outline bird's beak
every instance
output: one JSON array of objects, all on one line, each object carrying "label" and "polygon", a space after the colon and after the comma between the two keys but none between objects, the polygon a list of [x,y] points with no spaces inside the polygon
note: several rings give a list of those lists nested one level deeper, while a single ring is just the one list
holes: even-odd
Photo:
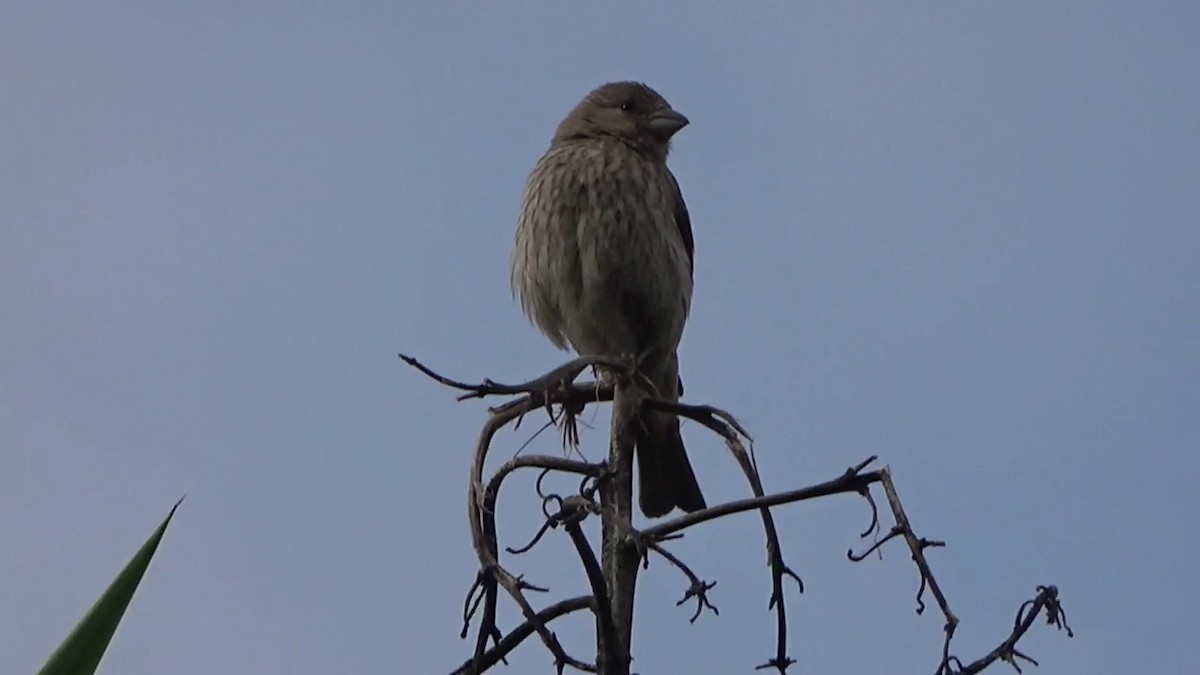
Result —
[{"label": "bird's beak", "polygon": [[655,112],[649,121],[649,128],[655,133],[660,135],[665,138],[669,138],[677,132],[689,124],[689,120],[682,114],[670,108],[664,108]]}]

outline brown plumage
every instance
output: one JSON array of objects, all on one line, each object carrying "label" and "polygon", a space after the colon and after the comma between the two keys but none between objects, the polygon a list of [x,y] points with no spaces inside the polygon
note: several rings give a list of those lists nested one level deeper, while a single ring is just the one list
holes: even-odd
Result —
[{"label": "brown plumage", "polygon": [[[573,348],[577,353],[639,357],[639,369],[657,389],[656,396],[674,402],[682,392],[676,352],[689,311],[692,290],[693,242],[690,221],[678,184],[666,164],[671,137],[689,122],[651,88],[638,82],[607,83],[588,94],[560,123],[549,147],[529,177],[518,222],[512,266],[512,289],[532,322],[559,348]],[[676,417],[648,412],[638,422],[636,438],[640,508],[650,518],[668,514],[675,506],[690,512],[706,506],[685,451]]]}]

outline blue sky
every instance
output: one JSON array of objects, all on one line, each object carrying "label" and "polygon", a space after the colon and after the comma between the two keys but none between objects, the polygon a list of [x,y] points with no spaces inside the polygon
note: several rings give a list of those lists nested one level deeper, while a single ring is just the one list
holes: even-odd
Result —
[{"label": "blue sky", "polygon": [[[523,380],[565,359],[529,326],[509,297],[507,263],[522,184],[561,116],[593,85],[626,77],[650,82],[693,121],[677,138],[671,162],[690,206],[697,243],[695,300],[680,356],[689,399],[734,410],[752,431],[769,489],[786,489],[824,480],[873,453],[891,466],[919,534],[950,542],[931,561],[961,620],[956,653],[971,659],[994,647],[1037,584],[1059,584],[1076,639],[1039,626],[1024,645],[1048,673],[1186,672],[1200,666],[1190,644],[1196,600],[1195,454],[1200,436],[1200,46],[1200,5],[1191,2],[819,3],[702,4],[574,3],[15,3],[0,8],[0,538],[0,655],[13,672],[32,672],[182,493],[188,495],[101,669],[108,674],[446,672],[470,651],[458,637],[462,599],[476,571],[463,513],[468,457],[485,405],[463,402],[400,364],[401,350],[461,379]],[[868,519],[866,506],[849,496],[780,511],[786,554],[809,588],[789,598],[796,673],[933,672],[940,648],[941,619],[913,614],[917,576],[899,545],[860,565],[844,559]],[[661,563],[642,576],[635,641],[640,672],[748,673],[774,650],[763,545],[752,515],[697,530],[672,548],[708,580],[722,615],[687,624],[690,609],[673,607],[686,582]],[[512,567],[565,599],[586,583],[564,537],[552,537]],[[710,502],[745,494],[721,445],[691,424],[683,433]],[[540,522],[527,482],[501,500],[503,531],[522,541]],[[549,655],[530,641],[505,672],[551,672]],[[569,650],[585,655],[592,629],[580,618],[557,627]],[[501,435],[495,456],[509,456],[528,436],[529,427]],[[606,421],[599,414],[583,449],[601,455]]]}]

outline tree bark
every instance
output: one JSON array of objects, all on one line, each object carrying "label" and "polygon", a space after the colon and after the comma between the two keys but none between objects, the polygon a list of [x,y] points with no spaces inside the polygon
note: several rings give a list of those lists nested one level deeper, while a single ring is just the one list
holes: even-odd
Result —
[{"label": "tree bark", "polygon": [[613,614],[612,620],[620,645],[605,644],[598,633],[598,651],[597,670],[602,675],[629,675],[631,661],[630,648],[632,636],[634,599],[639,559],[637,548],[628,538],[632,521],[633,485],[634,426],[641,392],[625,376],[621,376],[615,386],[613,402],[608,474],[601,487],[602,523],[601,564]]}]

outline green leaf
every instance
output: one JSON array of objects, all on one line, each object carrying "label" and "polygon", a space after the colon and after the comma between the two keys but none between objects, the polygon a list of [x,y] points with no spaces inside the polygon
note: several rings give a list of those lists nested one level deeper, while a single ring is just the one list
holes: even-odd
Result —
[{"label": "green leaf", "polygon": [[182,501],[182,497],[173,507],[165,519],[50,657],[40,671],[38,675],[90,675],[94,673],[157,548],[174,513]]}]

